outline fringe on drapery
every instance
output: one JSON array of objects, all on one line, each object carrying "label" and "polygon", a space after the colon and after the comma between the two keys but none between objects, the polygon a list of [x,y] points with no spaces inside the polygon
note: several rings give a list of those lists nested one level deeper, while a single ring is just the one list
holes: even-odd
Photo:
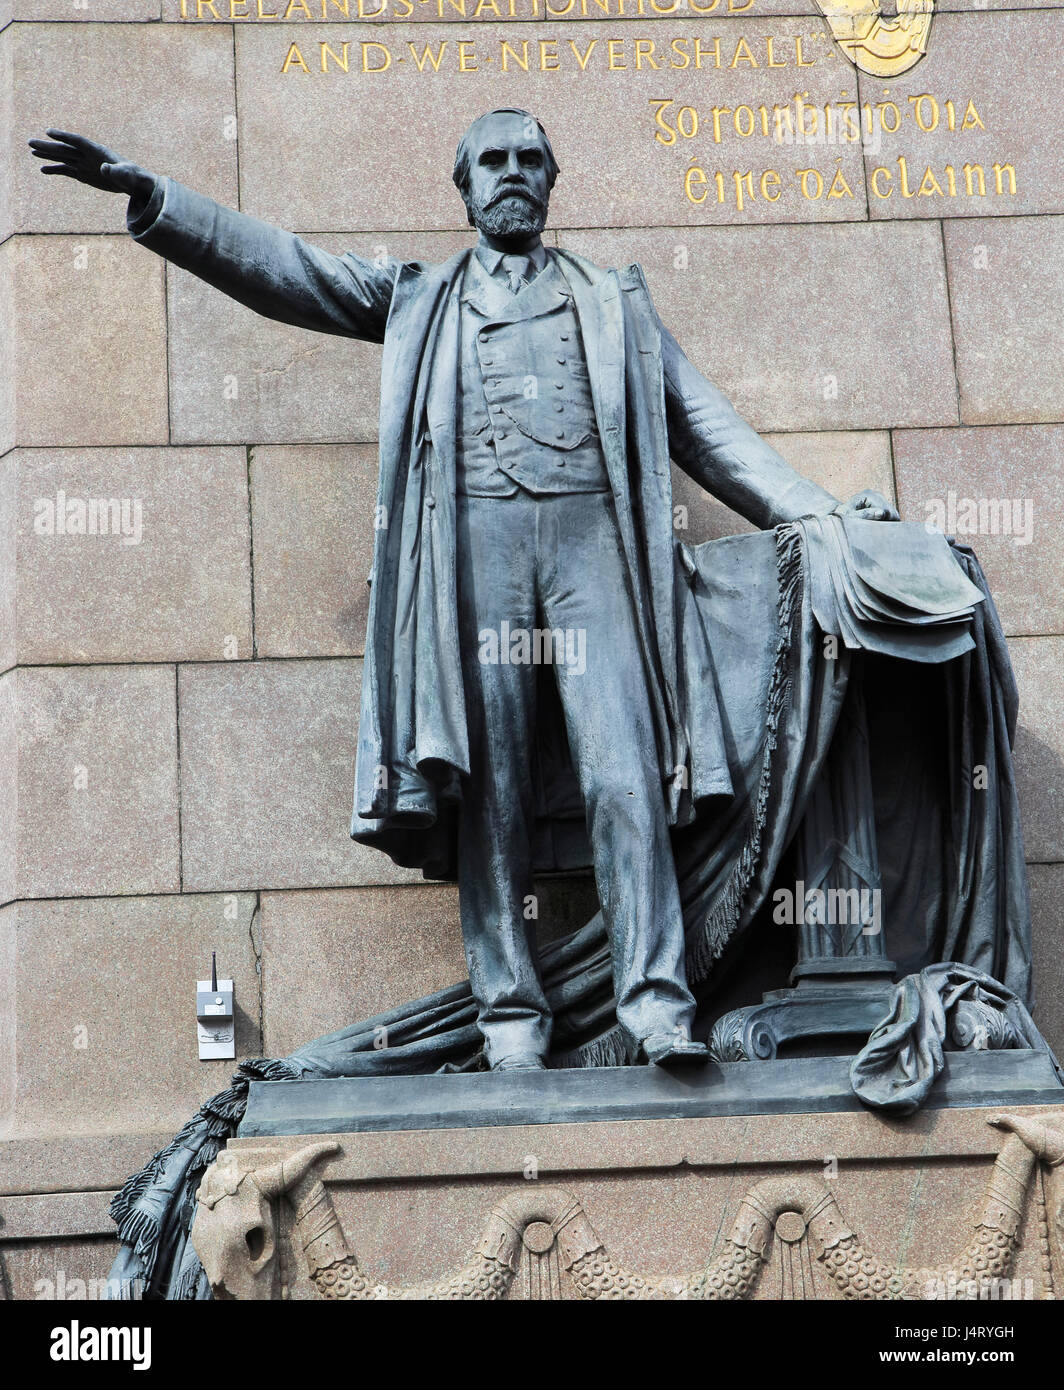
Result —
[{"label": "fringe on drapery", "polygon": [[147,1200],[158,1182],[166,1186],[165,1171],[171,1163],[180,1162],[183,1150],[188,1156],[185,1169],[178,1179],[180,1206],[190,1206],[202,1176],[237,1128],[245,1112],[250,1081],[298,1079],[303,1070],[293,1062],[271,1059],[249,1059],[240,1064],[228,1087],[205,1102],[168,1145],[154,1154],[144,1167],[128,1179],[110,1203],[110,1214],[117,1224],[120,1244],[130,1247],[139,1264],[138,1276],[146,1290],[151,1291],[158,1273],[174,1255],[174,1235],[164,1230],[169,1207]]},{"label": "fringe on drapery", "polygon": [[744,845],[730,873],[727,884],[695,931],[688,936],[686,959],[688,982],[692,987],[704,981],[738,927],[747,893],[759,866],[763,833],[766,822],[774,775],[780,722],[789,704],[792,683],[791,673],[803,582],[803,556],[800,530],[795,524],[778,527],[775,532],[776,557],[779,588],[777,604],[778,639],[767,699],[766,736],[757,792]]},{"label": "fringe on drapery", "polygon": [[639,1046],[618,1022],[568,1053],[551,1056],[551,1068],[612,1067],[635,1065],[639,1059]]}]

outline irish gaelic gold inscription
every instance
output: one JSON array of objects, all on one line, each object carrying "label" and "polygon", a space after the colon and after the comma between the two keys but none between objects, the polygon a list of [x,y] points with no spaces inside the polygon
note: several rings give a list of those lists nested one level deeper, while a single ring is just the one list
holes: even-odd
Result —
[{"label": "irish gaelic gold inscription", "polygon": [[[978,200],[1015,197],[1019,191],[1016,167],[1011,159],[966,158],[965,141],[971,132],[988,130],[975,99],[923,92],[895,101],[884,94],[882,100],[857,102],[844,89],[836,99],[813,102],[808,91],[795,92],[789,101],[696,106],[665,97],[649,99],[654,142],[669,149],[689,145],[693,153],[680,175],[685,202],[708,211],[723,205],[742,213],[754,210],[757,203],[864,201],[862,190],[853,186],[843,169],[817,149],[859,144],[869,163],[867,178],[871,198],[880,203],[913,199]],[[782,147],[811,147],[808,167],[786,170],[774,168],[715,168],[703,162],[700,149],[749,140]],[[904,154],[883,158],[883,139],[905,128],[950,141],[943,159],[933,162]]]},{"label": "irish gaelic gold inscription", "polygon": [[753,137],[769,138],[777,144],[862,143],[869,145],[880,134],[892,134],[908,123],[927,134],[941,127],[953,133],[986,128],[973,99],[937,98],[933,93],[910,94],[902,105],[890,99],[858,103],[843,91],[838,99],[821,103],[811,101],[807,90],[782,103],[700,107],[681,105],[669,98],[650,99],[655,121],[654,141],[667,147],[699,136],[718,145],[730,132],[742,139]]}]

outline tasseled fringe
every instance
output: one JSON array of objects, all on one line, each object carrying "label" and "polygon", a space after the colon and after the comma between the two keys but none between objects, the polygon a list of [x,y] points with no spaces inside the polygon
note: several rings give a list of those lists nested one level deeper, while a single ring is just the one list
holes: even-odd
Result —
[{"label": "tasseled fringe", "polygon": [[688,938],[686,953],[686,966],[688,982],[692,986],[700,983],[707,978],[713,965],[719,958],[739,922],[743,902],[757,864],[757,851],[752,841],[747,841],[733,869],[723,893],[716,899],[714,907],[703,919],[696,932]]},{"label": "tasseled fringe", "polygon": [[616,1023],[609,1029],[567,1053],[551,1056],[551,1068],[617,1067],[636,1064],[638,1054],[637,1046],[621,1026]]},{"label": "tasseled fringe", "polygon": [[777,611],[779,633],[767,701],[766,739],[758,788],[747,838],[722,893],[693,935],[689,936],[687,947],[687,971],[690,985],[703,982],[738,927],[745,898],[758,868],[774,773],[779,726],[790,699],[791,685],[790,669],[803,575],[801,539],[797,526],[791,524],[777,528],[775,534],[779,592]]},{"label": "tasseled fringe", "polygon": [[119,1219],[114,1209],[117,1196],[112,1203],[111,1214],[119,1225],[119,1238],[122,1243],[131,1247],[143,1264],[158,1236],[158,1220],[143,1212],[133,1209]]},{"label": "tasseled fringe", "polygon": [[197,1299],[200,1284],[204,1277],[203,1268],[198,1259],[191,1259],[183,1258],[177,1274],[173,1281],[169,1295],[171,1301],[193,1301]]},{"label": "tasseled fringe", "polygon": [[[160,1179],[168,1162],[183,1149],[192,1156],[173,1201],[191,1206],[202,1176],[237,1128],[245,1112],[250,1080],[298,1079],[303,1070],[293,1062],[273,1059],[251,1059],[240,1064],[228,1088],[206,1101],[169,1144],[155,1154],[143,1168],[129,1178],[110,1203],[110,1213],[118,1228],[119,1241],[132,1250],[141,1266],[139,1274],[145,1288],[150,1291],[155,1272],[172,1252],[175,1234],[164,1243],[160,1230],[161,1213],[145,1209],[141,1202]],[[179,1283],[192,1291],[172,1294],[171,1297],[193,1298],[198,1277],[198,1264]]]}]

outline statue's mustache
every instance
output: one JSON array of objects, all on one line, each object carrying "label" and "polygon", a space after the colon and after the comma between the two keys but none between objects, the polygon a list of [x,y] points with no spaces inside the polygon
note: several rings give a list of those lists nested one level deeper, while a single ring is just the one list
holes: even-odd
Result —
[{"label": "statue's mustache", "polygon": [[488,210],[508,198],[517,197],[527,202],[534,207],[540,206],[540,202],[526,185],[511,185],[505,186],[483,205],[484,210]]}]

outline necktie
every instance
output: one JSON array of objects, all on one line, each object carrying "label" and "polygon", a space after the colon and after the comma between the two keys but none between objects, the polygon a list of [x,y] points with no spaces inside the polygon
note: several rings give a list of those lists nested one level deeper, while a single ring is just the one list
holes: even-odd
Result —
[{"label": "necktie", "polygon": [[531,259],[525,255],[503,255],[501,263],[503,268],[507,273],[510,291],[516,295],[527,281],[531,270]]}]

